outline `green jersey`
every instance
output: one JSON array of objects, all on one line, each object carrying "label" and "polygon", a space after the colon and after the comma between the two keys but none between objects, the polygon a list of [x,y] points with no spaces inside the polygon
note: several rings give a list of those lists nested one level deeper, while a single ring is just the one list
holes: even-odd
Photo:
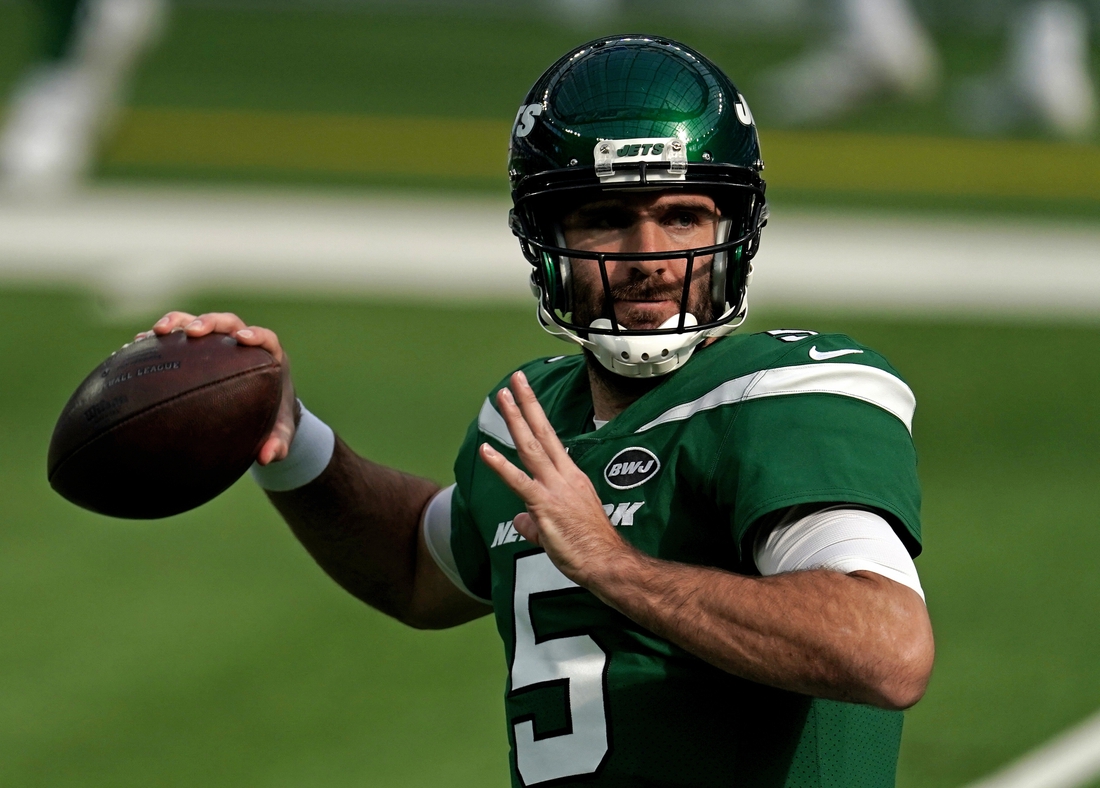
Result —
[{"label": "green jersey", "polygon": [[[506,702],[513,785],[684,786],[794,786],[810,788],[893,785],[902,723],[901,713],[809,697],[753,683],[722,671],[643,628],[561,574],[542,551],[521,538],[511,524],[524,505],[477,456],[477,446],[487,440],[514,463],[521,464],[492,394],[469,431],[455,465],[456,486],[451,494],[450,574],[465,591],[492,604],[510,668]],[[653,557],[756,575],[752,543],[759,528],[796,504],[843,503],[872,508],[890,520],[913,555],[920,551],[919,490],[910,428],[915,402],[909,389],[883,357],[845,337],[797,330],[726,337],[705,348],[601,429],[595,429],[588,378],[583,355],[538,360],[522,367],[571,459],[591,478],[613,525],[633,545]]]}]

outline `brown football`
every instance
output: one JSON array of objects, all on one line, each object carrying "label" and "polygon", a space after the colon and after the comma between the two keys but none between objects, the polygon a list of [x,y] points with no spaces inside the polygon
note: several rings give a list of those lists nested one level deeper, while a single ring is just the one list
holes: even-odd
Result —
[{"label": "brown football", "polygon": [[48,451],[48,476],[51,486],[68,500],[91,511],[122,518],[152,519],[173,515],[199,506],[227,489],[250,467],[276,418],[281,396],[281,368],[271,355],[261,348],[242,346],[225,334],[213,334],[195,339],[180,332],[134,341],[115,352],[84,380],[61,412]]}]

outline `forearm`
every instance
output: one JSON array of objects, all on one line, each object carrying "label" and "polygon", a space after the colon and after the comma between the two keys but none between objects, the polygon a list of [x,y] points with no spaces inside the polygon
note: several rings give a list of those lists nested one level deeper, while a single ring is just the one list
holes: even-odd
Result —
[{"label": "forearm", "polygon": [[418,555],[418,526],[424,506],[440,487],[433,482],[376,464],[360,457],[337,438],[332,459],[322,474],[305,486],[285,492],[267,492],[269,497],[301,543],[326,573],[351,594],[383,612],[403,621],[409,620],[415,601]]},{"label": "forearm", "polygon": [[587,584],[601,599],[645,627],[721,669],[754,681],[809,695],[891,708],[908,708],[922,696],[930,671],[933,652],[931,630],[923,603],[915,592],[880,576],[862,572],[847,575],[825,569],[765,577],[747,577],[709,568],[656,560],[630,549],[604,576]]}]

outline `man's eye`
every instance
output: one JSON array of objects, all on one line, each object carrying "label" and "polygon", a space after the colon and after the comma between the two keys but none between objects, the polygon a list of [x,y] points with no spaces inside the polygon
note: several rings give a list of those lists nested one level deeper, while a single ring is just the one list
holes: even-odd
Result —
[{"label": "man's eye", "polygon": [[684,212],[676,214],[672,218],[672,222],[674,226],[682,228],[689,228],[698,224],[698,217],[691,213]]}]

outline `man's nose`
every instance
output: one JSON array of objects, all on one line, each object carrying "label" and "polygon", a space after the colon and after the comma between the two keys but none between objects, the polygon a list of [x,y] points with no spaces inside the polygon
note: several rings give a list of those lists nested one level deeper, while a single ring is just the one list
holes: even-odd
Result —
[{"label": "man's nose", "polygon": [[[669,251],[669,240],[660,223],[652,220],[642,220],[633,225],[626,239],[623,251],[635,253],[651,253]],[[631,266],[651,274],[660,272],[667,266],[668,260],[655,260],[653,261],[632,261]]]}]

